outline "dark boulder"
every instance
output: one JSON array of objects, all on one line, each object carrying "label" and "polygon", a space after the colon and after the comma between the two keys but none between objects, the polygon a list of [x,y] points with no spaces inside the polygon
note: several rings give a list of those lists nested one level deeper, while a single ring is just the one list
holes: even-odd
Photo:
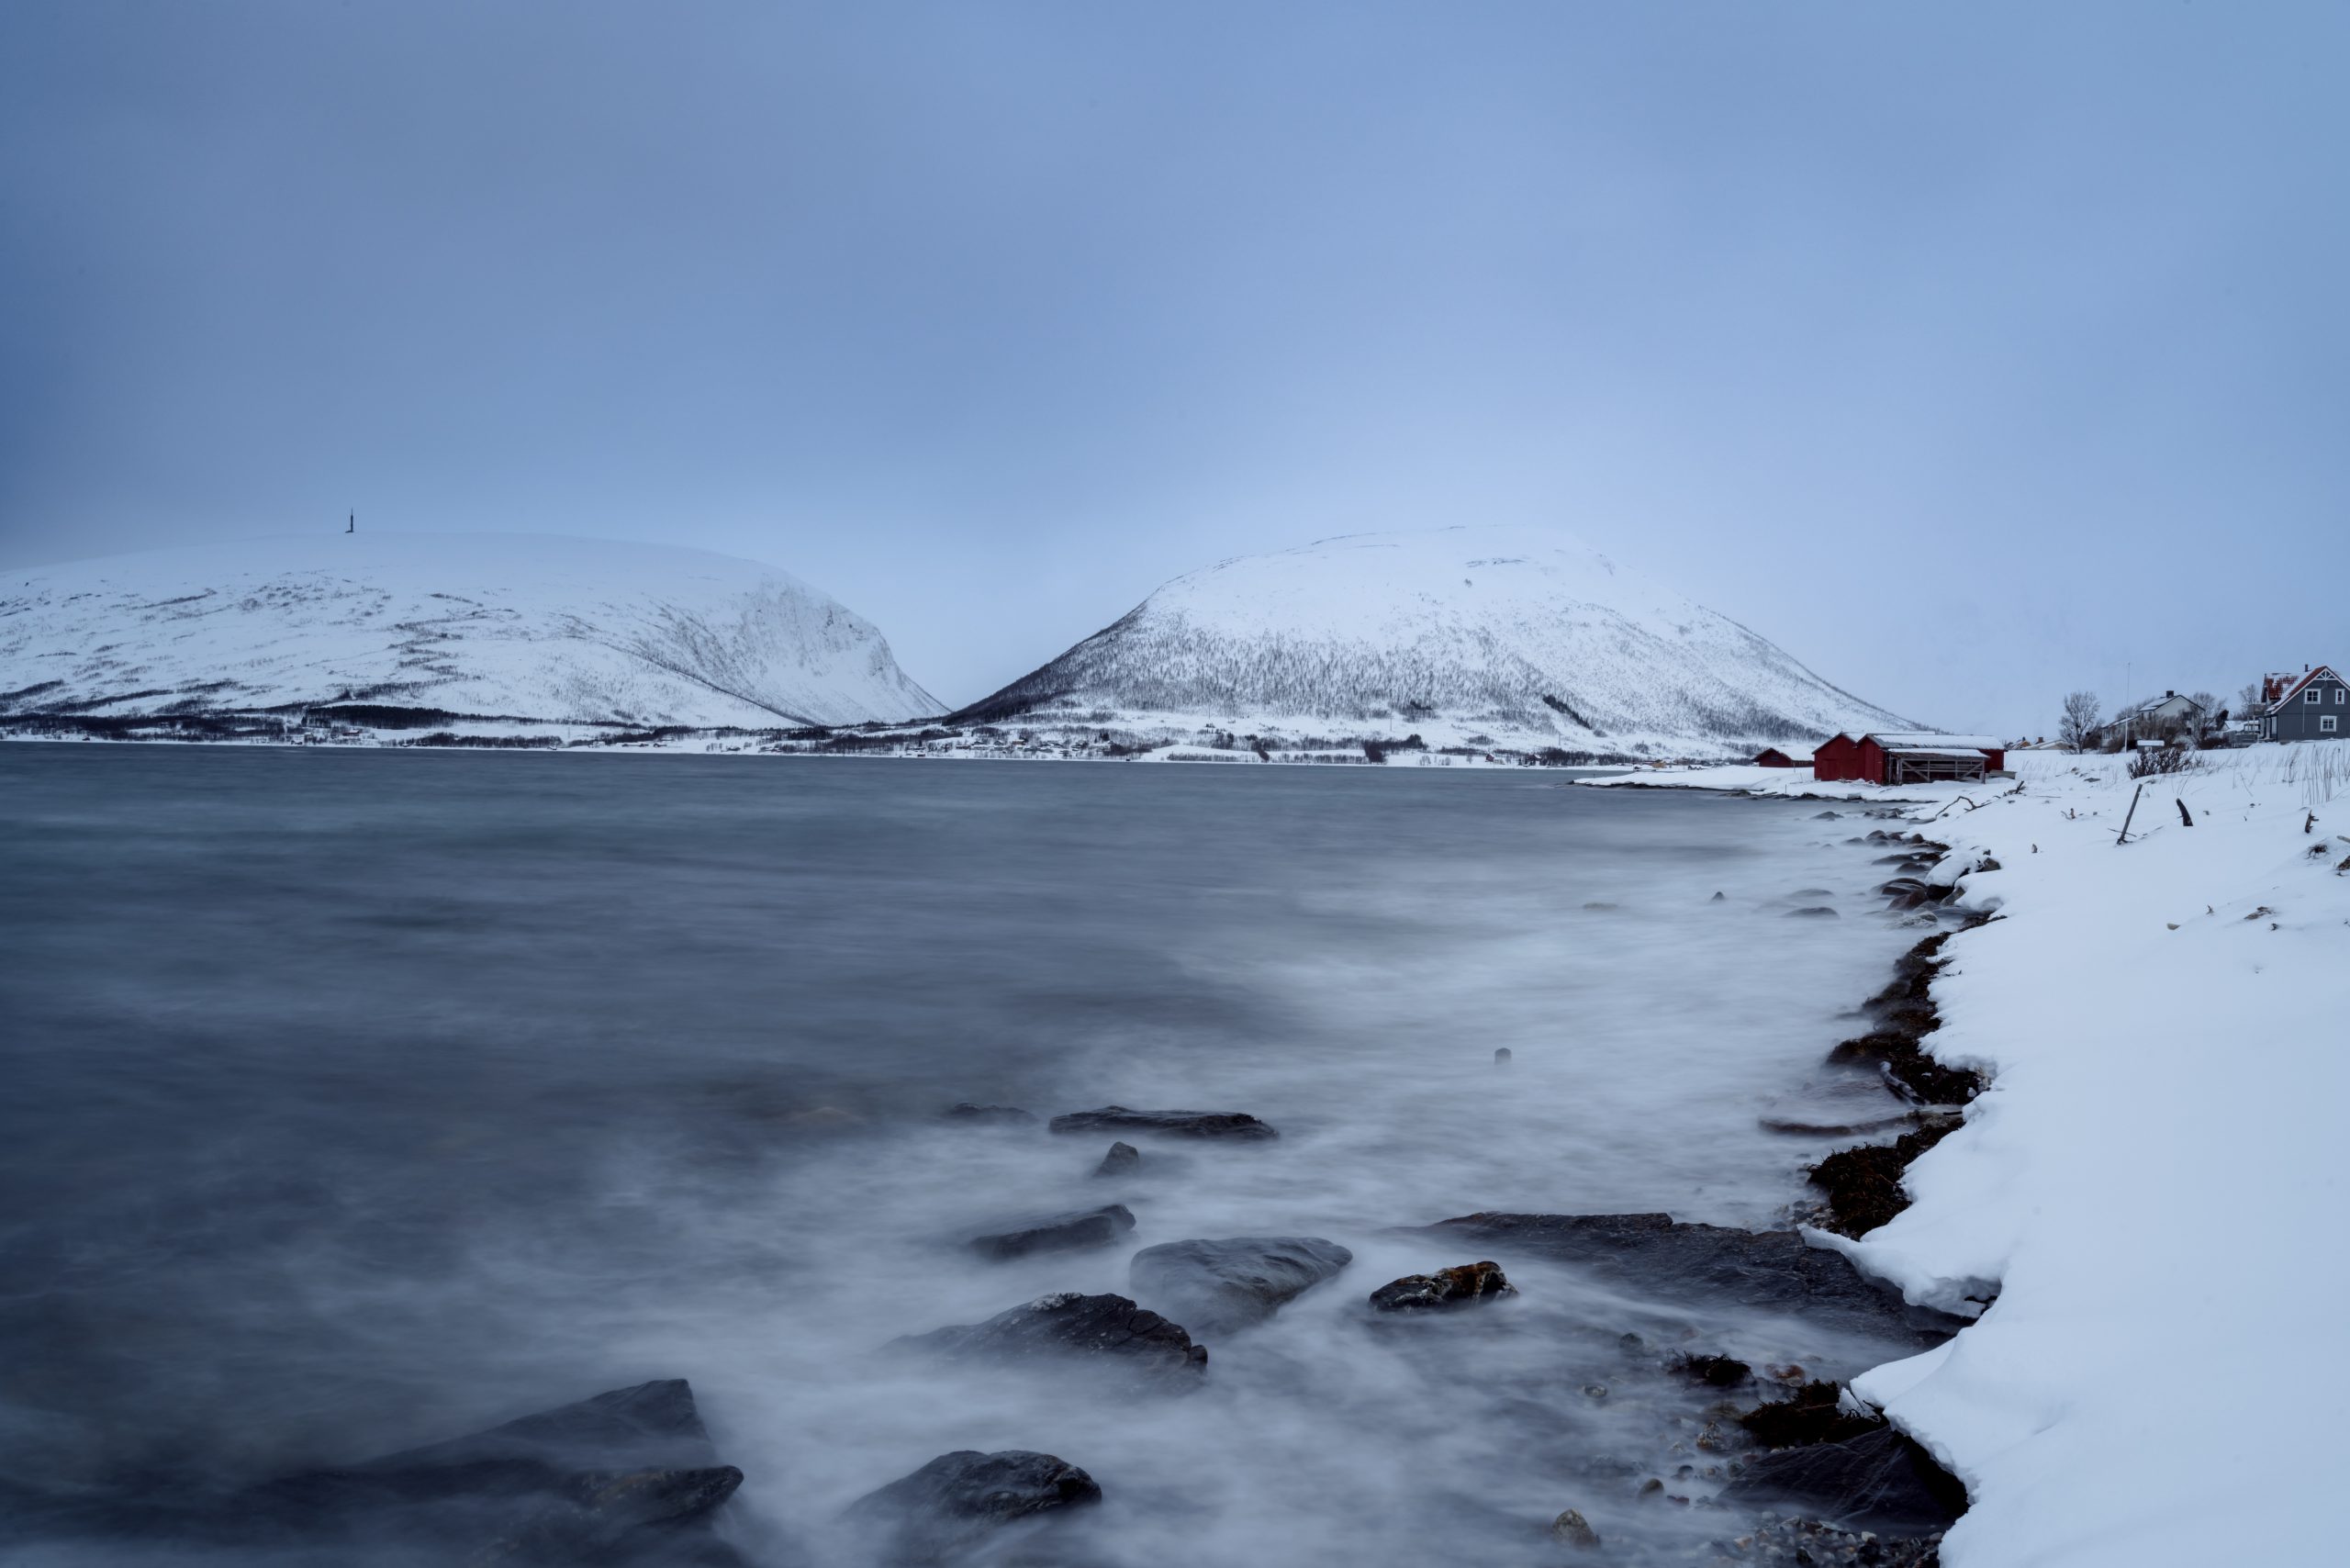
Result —
[{"label": "dark boulder", "polygon": [[1109,1372],[1132,1382],[1178,1387],[1195,1385],[1207,1362],[1207,1348],[1193,1344],[1185,1328],[1121,1295],[1065,1293],[1037,1298],[978,1324],[949,1327],[893,1341],[890,1348],[954,1360],[1006,1363],[1057,1362]]},{"label": "dark boulder", "polygon": [[1411,1311],[1458,1307],[1516,1294],[1500,1268],[1491,1260],[1440,1270],[1432,1274],[1407,1276],[1384,1284],[1370,1295],[1370,1305],[1381,1311]]},{"label": "dark boulder", "polygon": [[1102,1491],[1088,1473],[1055,1456],[1023,1450],[988,1453],[962,1450],[935,1458],[917,1471],[856,1501],[843,1517],[856,1529],[872,1538],[877,1556],[889,1563],[928,1563],[950,1561],[969,1553],[1006,1527],[1067,1508],[1099,1503]]},{"label": "dark boulder", "polygon": [[1202,1333],[1220,1336],[1266,1320],[1289,1300],[1343,1270],[1353,1259],[1348,1249],[1322,1238],[1283,1237],[1186,1240],[1145,1248],[1131,1261],[1131,1286],[1138,1298],[1157,1303]]},{"label": "dark boulder", "polygon": [[1842,1254],[1809,1246],[1796,1231],[1751,1231],[1674,1221],[1666,1214],[1579,1215],[1478,1214],[1426,1227],[1423,1234],[1468,1241],[1505,1253],[1505,1249],[1578,1266],[1657,1298],[1695,1305],[1710,1303],[1817,1316],[1858,1328],[1933,1342],[1944,1337],[1938,1323],[1927,1331],[1912,1326],[1910,1310],[1897,1296],[1863,1277]]},{"label": "dark boulder", "polygon": [[1094,1171],[1095,1176],[1104,1177],[1126,1175],[1137,1172],[1140,1163],[1140,1153],[1134,1146],[1123,1141],[1113,1141]]},{"label": "dark boulder", "polygon": [[1886,1533],[1914,1533],[1939,1529],[1956,1520],[1967,1505],[1964,1486],[1910,1439],[1888,1426],[1841,1440],[1774,1451],[1751,1460],[1722,1492],[1723,1501],[1751,1506],[1764,1503],[1792,1504],[1839,1527]]},{"label": "dark boulder", "polygon": [[981,1105],[969,1103],[957,1103],[940,1114],[942,1118],[970,1125],[1017,1126],[1033,1125],[1038,1118],[1032,1113],[1019,1107],[998,1105]]},{"label": "dark boulder", "polygon": [[1248,1114],[1233,1112],[1203,1112],[1175,1110],[1144,1111],[1113,1105],[1091,1111],[1054,1116],[1048,1126],[1057,1135],[1098,1132],[1158,1134],[1164,1136],[1238,1140],[1261,1140],[1278,1137],[1277,1129]]},{"label": "dark boulder", "polygon": [[1083,1249],[1110,1245],[1136,1227],[1135,1216],[1124,1204],[1111,1204],[1091,1209],[1038,1217],[1013,1224],[1002,1230],[973,1238],[968,1246],[982,1256],[994,1260],[1006,1260],[1041,1252]]},{"label": "dark boulder", "polygon": [[1821,905],[1797,908],[1785,912],[1787,917],[1794,918],[1832,919],[1841,917],[1838,911],[1831,907]]}]

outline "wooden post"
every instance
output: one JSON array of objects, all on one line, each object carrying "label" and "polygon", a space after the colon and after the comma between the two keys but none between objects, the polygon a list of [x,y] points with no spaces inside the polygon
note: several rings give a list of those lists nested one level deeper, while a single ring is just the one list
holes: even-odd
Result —
[{"label": "wooden post", "polygon": [[2135,808],[2143,792],[2143,780],[2133,791],[2132,801],[2117,841],[2118,845],[2126,844],[2131,823],[2133,819]]}]

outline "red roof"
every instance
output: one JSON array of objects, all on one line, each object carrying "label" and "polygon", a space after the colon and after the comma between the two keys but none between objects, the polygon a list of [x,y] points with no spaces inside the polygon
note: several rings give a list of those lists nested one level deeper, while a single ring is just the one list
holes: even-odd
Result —
[{"label": "red roof", "polygon": [[2318,665],[2311,668],[2269,706],[2269,711],[2274,711],[2291,701],[2295,695],[2313,680],[2322,677],[2331,677],[2338,680],[2344,678],[2327,666]]}]

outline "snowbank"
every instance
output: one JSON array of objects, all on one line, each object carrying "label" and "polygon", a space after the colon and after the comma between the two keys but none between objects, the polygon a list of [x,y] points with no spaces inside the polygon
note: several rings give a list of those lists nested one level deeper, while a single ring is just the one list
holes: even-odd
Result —
[{"label": "snowbank", "polygon": [[[2127,846],[2115,842],[2135,787],[2114,758],[2020,753],[2022,792],[1947,811],[1932,831],[1963,867],[1988,856],[1998,867],[1964,875],[1961,902],[2006,917],[1953,937],[1936,994],[1944,1023],[1927,1046],[1945,1061],[1988,1066],[1995,1077],[1959,1132],[1922,1156],[1907,1178],[1915,1205],[1847,1250],[1917,1300],[1972,1313],[1967,1296],[1997,1295],[1979,1321],[1938,1350],[1872,1372],[1856,1385],[1965,1480],[1975,1502],[1943,1548],[1948,1568],[2340,1562],[2334,1427],[2350,1382],[2340,1353],[2350,1274],[2344,1257],[2338,1121],[2350,1097],[2350,745],[2324,744],[2204,754],[2198,772],[2148,780]],[[1936,786],[1863,796],[1953,798],[1982,788]],[[1801,776],[1773,793],[1812,793]]]}]

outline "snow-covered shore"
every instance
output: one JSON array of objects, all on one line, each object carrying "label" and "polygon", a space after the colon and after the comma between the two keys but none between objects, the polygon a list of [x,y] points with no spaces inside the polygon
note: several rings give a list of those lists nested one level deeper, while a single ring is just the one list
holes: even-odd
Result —
[{"label": "snow-covered shore", "polygon": [[2196,771],[2148,779],[2127,845],[2116,842],[2135,788],[2116,757],[2018,753],[2016,784],[1883,789],[1813,782],[1804,771],[1718,768],[1615,781],[1915,802],[1961,878],[1959,902],[2004,917],[1954,935],[1934,991],[1943,1024],[1925,1043],[1939,1058],[1993,1075],[1962,1129],[1919,1158],[1906,1178],[1914,1206],[1854,1244],[1820,1235],[1919,1301],[1971,1313],[1966,1297],[1998,1296],[1977,1323],[1935,1351],[1872,1371],[1855,1385],[1967,1483],[1973,1506],[1944,1543],[1949,1568],[2323,1562],[2344,1556],[2331,1442],[2350,1379],[2338,1354],[2350,1264],[2345,1264],[2337,1126],[2350,1087],[2350,745],[2332,743],[2201,754]]}]

